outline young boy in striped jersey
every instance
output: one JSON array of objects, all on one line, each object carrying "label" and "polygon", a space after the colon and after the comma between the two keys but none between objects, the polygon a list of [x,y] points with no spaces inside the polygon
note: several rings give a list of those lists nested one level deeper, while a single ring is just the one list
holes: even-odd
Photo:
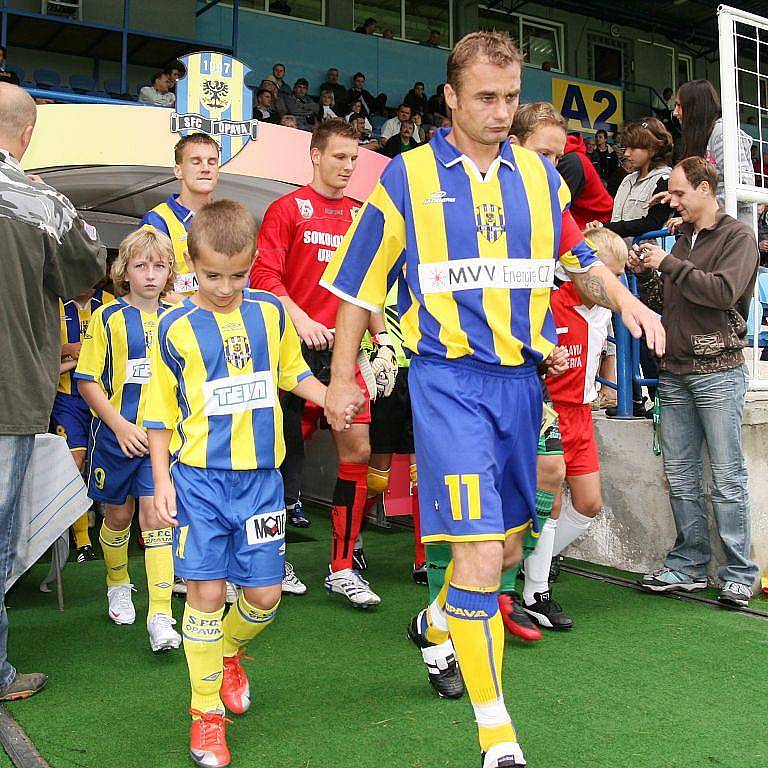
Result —
[{"label": "young boy in striped jersey", "polygon": [[[302,356],[298,334],[278,298],[268,292],[247,290],[250,269],[255,254],[256,224],[240,203],[224,200],[202,207],[191,224],[187,245],[198,281],[198,292],[167,312],[161,319],[152,354],[152,374],[144,423],[148,430],[155,489],[155,509],[164,524],[174,526],[175,571],[187,581],[187,596],[182,631],[192,690],[190,756],[201,766],[226,766],[231,760],[226,741],[225,708],[238,715],[249,710],[250,684],[240,661],[246,644],[273,622],[280,600],[284,566],[286,512],[280,466],[285,454],[278,388],[323,406],[326,389],[310,372]],[[223,618],[226,579],[242,587],[238,600]],[[367,401],[360,392],[357,403],[348,407],[347,424]]]},{"label": "young boy in striped jersey", "polygon": [[[99,307],[112,301],[114,297],[99,286],[68,301],[59,300],[61,331],[61,358],[60,377],[51,417],[51,431],[65,438],[76,465],[82,475],[85,470],[85,462],[92,415],[89,406],[80,395],[74,378],[74,374],[85,334],[92,315]],[[96,559],[89,536],[88,511],[72,524],[72,532],[75,540],[76,560],[80,563]]]},{"label": "young boy in striped jersey", "polygon": [[94,413],[88,455],[88,489],[90,498],[104,503],[105,517],[99,534],[107,572],[108,615],[115,624],[131,624],[136,620],[131,595],[134,588],[128,572],[128,546],[135,499],[139,501],[139,518],[144,540],[149,598],[147,625],[151,648],[155,652],[179,647],[181,637],[173,628],[171,605],[173,570],[170,527],[157,525],[152,506],[153,487],[146,432],[142,426],[150,370],[149,355],[159,316],[168,307],[160,301],[161,294],[172,289],[174,277],[172,244],[166,235],[152,230],[138,230],[123,239],[111,274],[119,298],[97,310],[89,324],[75,373],[80,393]]}]

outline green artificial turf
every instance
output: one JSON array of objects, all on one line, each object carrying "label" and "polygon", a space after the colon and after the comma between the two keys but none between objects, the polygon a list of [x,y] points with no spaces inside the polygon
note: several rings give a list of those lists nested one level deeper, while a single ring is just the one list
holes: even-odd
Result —
[{"label": "green artificial turf", "polygon": [[[508,639],[504,667],[506,696],[531,768],[756,768],[767,763],[768,739],[759,721],[765,705],[768,621],[644,594],[564,573],[556,586],[556,598],[576,617],[571,633],[549,634],[532,646]],[[310,535],[289,543],[287,555],[311,590],[303,597],[286,596],[275,624],[250,646],[251,711],[228,727],[234,766],[285,768],[478,768],[479,756],[471,708],[466,699],[456,702],[439,700],[431,691],[419,654],[404,637],[407,621],[425,602],[427,591],[410,580],[411,536],[403,531],[367,532],[368,578],[384,602],[376,611],[356,611],[322,589],[329,533],[327,520],[316,516]],[[46,568],[38,566],[9,597],[10,658],[21,669],[47,671],[51,681],[43,694],[7,706],[53,767],[158,768],[192,765],[187,756],[188,684],[183,651],[152,655],[141,618],[133,627],[117,627],[107,619],[101,561],[65,569],[66,611],[56,611],[54,595],[41,595],[36,587]],[[131,574],[140,591],[134,598],[140,617],[147,607],[142,558],[131,557]],[[174,612],[180,619],[183,604],[175,599]]]}]

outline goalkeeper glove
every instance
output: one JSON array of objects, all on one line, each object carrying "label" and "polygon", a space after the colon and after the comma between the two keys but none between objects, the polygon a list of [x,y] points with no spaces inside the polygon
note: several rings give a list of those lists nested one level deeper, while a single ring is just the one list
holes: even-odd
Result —
[{"label": "goalkeeper glove", "polygon": [[374,347],[374,353],[371,359],[371,368],[375,376],[377,397],[388,397],[394,389],[398,368],[394,346],[391,343],[388,333],[384,331],[373,337]]}]

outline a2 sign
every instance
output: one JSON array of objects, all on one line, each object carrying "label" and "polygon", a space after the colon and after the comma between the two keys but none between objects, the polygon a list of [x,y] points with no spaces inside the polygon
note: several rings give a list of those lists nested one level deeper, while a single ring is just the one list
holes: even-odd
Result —
[{"label": "a2 sign", "polygon": [[592,133],[598,130],[616,131],[623,123],[622,89],[552,77],[552,102],[568,121],[569,130]]}]

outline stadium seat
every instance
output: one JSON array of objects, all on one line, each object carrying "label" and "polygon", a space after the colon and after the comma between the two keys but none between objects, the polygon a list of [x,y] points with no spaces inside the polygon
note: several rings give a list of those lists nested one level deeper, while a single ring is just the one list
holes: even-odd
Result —
[{"label": "stadium seat", "polygon": [[52,70],[42,69],[36,69],[33,74],[35,84],[38,88],[45,89],[59,89],[61,84],[61,78],[58,72]]},{"label": "stadium seat", "polygon": [[121,83],[120,79],[104,79],[104,90],[107,94],[109,96],[113,98],[120,98],[122,95]]},{"label": "stadium seat", "polygon": [[96,90],[97,84],[95,79],[91,77],[83,75],[71,75],[69,78],[69,84],[72,90],[76,93],[85,94],[90,93]]}]

